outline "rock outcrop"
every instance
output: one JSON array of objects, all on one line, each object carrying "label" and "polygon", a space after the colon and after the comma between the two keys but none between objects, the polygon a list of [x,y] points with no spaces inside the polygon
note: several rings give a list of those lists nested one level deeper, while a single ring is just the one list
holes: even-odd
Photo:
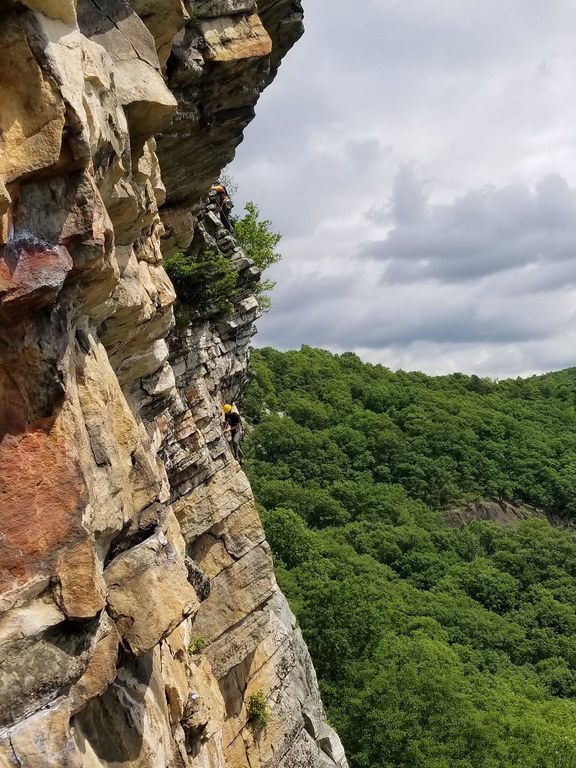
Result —
[{"label": "rock outcrop", "polygon": [[468,503],[464,506],[447,510],[446,515],[450,523],[456,527],[462,527],[475,521],[485,521],[513,525],[525,520],[534,518],[549,519],[543,511],[527,505],[515,505],[505,501],[483,500]]},{"label": "rock outcrop", "polygon": [[[247,380],[248,346],[259,307],[251,291],[259,276],[205,201],[209,185],[234,153],[260,93],[275,75],[282,57],[303,31],[299,0],[245,0],[4,0],[0,34],[0,503],[0,765],[24,768],[118,766],[224,768],[331,768],[347,764],[338,739],[325,722],[313,668],[292,615],[275,583],[269,552],[248,483],[222,434],[221,405],[239,395]],[[242,277],[230,314],[211,307],[193,310],[185,326],[174,329],[174,289],[162,266],[164,255],[210,247],[224,254]],[[249,699],[255,693],[264,695],[272,715],[265,725],[250,715]]]},{"label": "rock outcrop", "polygon": [[445,511],[448,522],[455,527],[463,527],[475,521],[484,521],[493,522],[505,525],[517,525],[525,520],[534,519],[547,520],[553,527],[569,530],[574,530],[574,524],[566,519],[529,505],[519,503],[515,504],[501,500],[479,500],[467,504],[461,507],[453,508]]}]

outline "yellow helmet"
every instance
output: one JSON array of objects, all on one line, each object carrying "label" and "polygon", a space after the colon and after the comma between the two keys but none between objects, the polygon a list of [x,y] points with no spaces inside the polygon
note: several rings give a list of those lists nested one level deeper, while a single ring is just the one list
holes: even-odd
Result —
[{"label": "yellow helmet", "polygon": [[223,410],[225,414],[229,413],[232,409],[232,406],[228,404],[226,404],[223,406]]}]

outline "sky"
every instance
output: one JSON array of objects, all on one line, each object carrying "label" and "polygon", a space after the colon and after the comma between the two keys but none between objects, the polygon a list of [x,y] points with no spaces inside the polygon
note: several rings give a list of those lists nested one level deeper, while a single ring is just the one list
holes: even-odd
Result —
[{"label": "sky", "polygon": [[238,186],[235,214],[240,213],[244,201],[252,199],[283,236],[279,249],[284,258],[269,273],[277,283],[272,295],[273,309],[258,321],[256,345],[295,350],[304,344],[339,352],[353,350],[364,360],[392,368],[442,374],[458,371],[496,378],[523,376],[576,365],[576,4],[571,0],[316,0],[304,0],[306,33],[286,57],[273,84],[265,91],[229,170]]}]

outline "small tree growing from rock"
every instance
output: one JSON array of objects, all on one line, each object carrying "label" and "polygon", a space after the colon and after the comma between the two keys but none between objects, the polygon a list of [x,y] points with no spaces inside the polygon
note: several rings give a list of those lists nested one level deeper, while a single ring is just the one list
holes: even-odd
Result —
[{"label": "small tree growing from rock", "polygon": [[[245,208],[246,214],[242,217],[235,220],[234,225],[234,232],[246,256],[252,260],[258,269],[262,272],[280,260],[282,255],[274,251],[282,236],[271,231],[272,221],[259,219],[259,210],[256,204],[252,202],[247,202]],[[272,305],[269,297],[262,294],[273,289],[276,283],[270,280],[261,280],[255,290],[261,310],[268,311]]]},{"label": "small tree growing from rock", "polygon": [[272,712],[266,701],[263,691],[260,690],[249,696],[248,701],[247,708],[250,722],[262,725],[266,725],[270,720]]}]

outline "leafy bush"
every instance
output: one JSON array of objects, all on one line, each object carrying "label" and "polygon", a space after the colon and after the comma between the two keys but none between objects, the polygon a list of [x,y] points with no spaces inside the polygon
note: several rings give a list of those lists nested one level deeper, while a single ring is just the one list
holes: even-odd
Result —
[{"label": "leafy bush", "polygon": [[206,251],[193,258],[182,253],[178,253],[164,260],[164,267],[174,285],[178,299],[195,314],[202,314],[206,312],[215,312],[227,313],[233,310],[231,299],[237,286],[238,278],[238,272],[232,268],[228,259],[223,256],[212,251]]},{"label": "leafy bush", "polygon": [[188,649],[190,653],[196,655],[201,653],[205,646],[206,646],[207,642],[206,638],[202,636],[197,637],[192,639],[189,644]]},{"label": "leafy bush", "polygon": [[261,725],[265,725],[270,721],[271,715],[271,710],[267,703],[263,691],[257,691],[256,693],[249,695],[247,708],[250,721]]}]

